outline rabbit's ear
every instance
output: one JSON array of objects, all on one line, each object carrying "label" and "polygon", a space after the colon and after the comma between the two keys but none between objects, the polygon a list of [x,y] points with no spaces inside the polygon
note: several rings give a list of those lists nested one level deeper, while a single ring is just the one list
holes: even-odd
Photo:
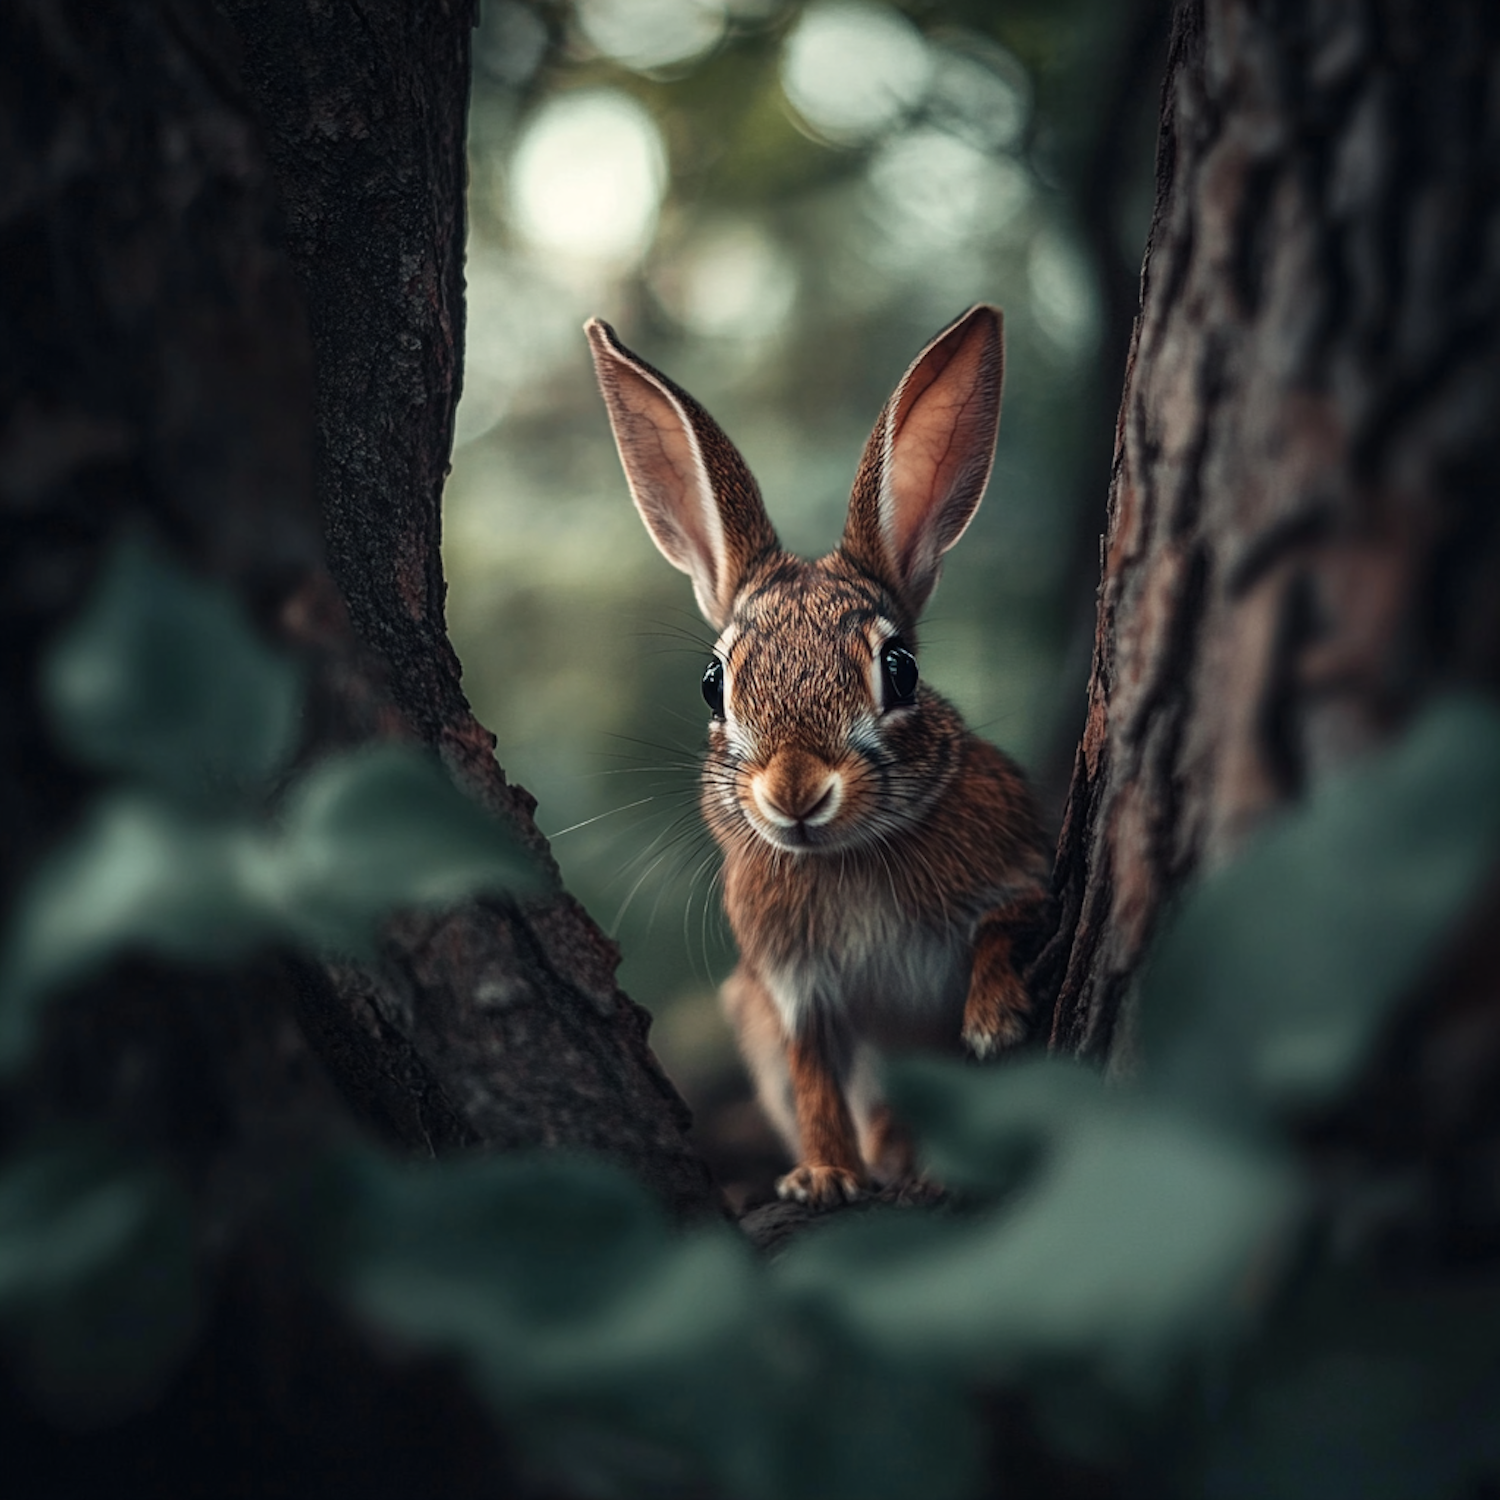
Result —
[{"label": "rabbit's ear", "polygon": [[990,474],[999,419],[1003,370],[1003,319],[999,309],[982,303],[970,309],[929,343],[909,368],[879,418],[867,444],[855,482],[842,544],[845,554],[893,590],[915,620],[937,583],[943,554],[959,539],[977,508]]},{"label": "rabbit's ear", "polygon": [[657,546],[673,565],[690,575],[701,613],[718,630],[727,625],[737,589],[753,563],[780,547],[754,480],[740,454],[707,412],[682,389],[622,345],[608,324],[596,318],[585,326],[622,464],[636,505]]}]

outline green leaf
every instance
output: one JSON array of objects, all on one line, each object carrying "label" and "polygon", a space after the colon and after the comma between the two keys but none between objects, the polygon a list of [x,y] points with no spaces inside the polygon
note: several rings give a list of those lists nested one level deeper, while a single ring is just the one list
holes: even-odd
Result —
[{"label": "green leaf", "polygon": [[[1038,1088],[1029,1080],[1035,1064],[1011,1064],[999,1072],[956,1066],[948,1060],[915,1056],[889,1060],[884,1070],[886,1091],[899,1116],[918,1133],[924,1165],[949,1189],[981,1197],[995,1197],[1022,1187],[1043,1164],[1058,1121],[1093,1107],[1100,1093],[1094,1072],[1062,1062],[1046,1067],[1045,1107],[1030,1104]],[[1014,1091],[1003,1081],[1019,1075],[1022,1080]]]},{"label": "green leaf", "polygon": [[1408,1500],[1454,1500],[1479,1494],[1500,1463],[1500,1287],[1483,1281],[1405,1289],[1376,1285],[1348,1275],[1314,1281],[1262,1350],[1236,1398],[1207,1431],[1189,1492],[1216,1500]]},{"label": "green leaf", "polygon": [[1235,863],[1191,892],[1150,963],[1141,1002],[1146,1071],[1152,1085],[1205,1111],[1241,1118],[1320,1105],[1336,1097],[1363,1062],[1389,1016],[1478,892],[1500,853],[1500,709],[1483,699],[1452,698],[1433,705],[1397,745],[1316,791],[1307,803],[1271,828]]},{"label": "green leaf", "polygon": [[290,792],[284,812],[275,872],[285,918],[298,936],[315,946],[368,950],[378,918],[398,906],[444,907],[479,891],[525,892],[539,887],[536,866],[512,834],[455,787],[435,760],[405,745],[383,744],[322,761]]},{"label": "green leaf", "polygon": [[774,1500],[960,1500],[979,1492],[982,1461],[981,1423],[973,1393],[957,1372],[936,1370],[889,1355],[802,1298],[771,1295],[756,1328],[760,1359],[755,1369],[762,1395],[773,1397],[776,1468],[763,1467],[759,1488],[740,1491]]},{"label": "green leaf", "polygon": [[164,1174],[131,1162],[95,1141],[39,1146],[11,1160],[0,1173],[0,1339],[41,1401],[59,1414],[96,1421],[149,1405],[191,1345],[197,1319],[191,1212],[182,1194]]},{"label": "green leaf", "polygon": [[971,1492],[978,1454],[974,1419],[951,1384],[889,1364],[828,1319],[771,1295],[742,1238],[721,1226],[674,1234],[640,1187],[604,1165],[557,1156],[460,1162],[413,1170],[363,1155],[343,1158],[308,1186],[309,1216],[320,1227],[327,1277],[367,1320],[413,1344],[459,1355],[550,1484],[572,1492],[652,1495],[711,1482],[718,1492],[758,1500],[950,1500]]},{"label": "green leaf", "polygon": [[933,1160],[977,1176],[981,1160],[1031,1154],[1036,1163],[1019,1191],[996,1208],[971,1218],[906,1226],[859,1220],[792,1247],[777,1267],[788,1286],[836,1308],[842,1321],[888,1357],[981,1379],[1010,1377],[1030,1366],[1070,1361],[1094,1366],[1126,1391],[1155,1382],[1185,1350],[1209,1348],[1242,1326],[1268,1262],[1281,1249],[1297,1203],[1294,1179],[1278,1157],[1210,1130],[1181,1110],[1111,1090],[1077,1066],[1045,1062],[991,1071],[930,1062],[891,1068],[892,1097],[899,1106],[948,1092],[950,1133],[932,1140]]},{"label": "green leaf", "polygon": [[[323,1242],[322,1254],[359,1297],[381,1305],[386,1279],[408,1276],[448,1283],[487,1306],[504,1304],[519,1327],[557,1327],[586,1322],[615,1302],[666,1249],[671,1239],[665,1222],[638,1184],[601,1162],[565,1156],[473,1158],[414,1168],[367,1152],[350,1152],[324,1167],[311,1183],[306,1209]],[[431,1327],[442,1325],[448,1314],[435,1309]]]},{"label": "green leaf", "polygon": [[313,1191],[333,1282],[365,1317],[416,1345],[458,1352],[488,1395],[513,1416],[525,1412],[518,1429],[549,1468],[567,1454],[570,1430],[579,1425],[661,1441],[664,1430],[681,1447],[684,1399],[694,1421],[731,1407],[703,1396],[722,1393],[722,1375],[735,1369],[749,1329],[749,1248],[726,1230],[675,1238],[640,1186],[600,1163],[557,1157],[467,1161],[414,1171],[365,1155],[345,1158]]},{"label": "green leaf", "polygon": [[17,901],[0,964],[0,1072],[13,1070],[29,1052],[38,1011],[49,992],[91,974],[118,952],[149,950],[171,958],[231,961],[278,932],[259,893],[259,869],[269,858],[257,830],[245,821],[204,821],[154,797],[125,792],[101,800],[75,834],[40,867]]},{"label": "green leaf", "polygon": [[73,837],[43,863],[18,901],[0,961],[0,1072],[16,1067],[28,1053],[40,1004],[61,985],[86,977],[122,951],[148,951],[173,959],[226,963],[262,946],[286,943],[357,953],[370,951],[382,919],[396,907],[445,905],[477,892],[524,889],[536,883],[532,867],[512,835],[454,788],[435,760],[407,746],[385,746],[322,762],[293,792],[279,828],[239,816],[193,814],[158,796],[129,792],[102,798]]},{"label": "green leaf", "polygon": [[260,788],[290,757],[298,730],[301,695],[296,669],[259,642],[236,603],[223,589],[194,578],[167,562],[141,539],[124,541],[111,557],[91,603],[49,653],[42,674],[43,692],[59,742],[83,764],[144,782],[178,798],[218,798]]}]

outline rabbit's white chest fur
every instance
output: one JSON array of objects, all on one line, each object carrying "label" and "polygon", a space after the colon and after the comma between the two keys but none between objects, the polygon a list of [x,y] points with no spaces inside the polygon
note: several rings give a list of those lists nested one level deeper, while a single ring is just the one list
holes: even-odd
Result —
[{"label": "rabbit's white chest fur", "polygon": [[765,974],[766,985],[789,1032],[799,1031],[811,1012],[828,1016],[862,1037],[910,1045],[930,1032],[950,1040],[956,1032],[968,986],[971,954],[968,945],[943,940],[943,936],[920,928],[887,936],[886,942],[852,955],[820,954]]},{"label": "rabbit's white chest fur", "polygon": [[[746,945],[759,951],[761,976],[789,1033],[795,1033],[815,1014],[852,1034],[894,1046],[948,1043],[956,1036],[971,974],[973,922],[962,918],[940,926],[919,921],[893,899],[888,887],[876,880],[847,882],[833,900],[814,896],[798,910],[794,880],[788,882],[787,901],[774,903],[758,942]],[[976,901],[975,920],[984,906]]]}]

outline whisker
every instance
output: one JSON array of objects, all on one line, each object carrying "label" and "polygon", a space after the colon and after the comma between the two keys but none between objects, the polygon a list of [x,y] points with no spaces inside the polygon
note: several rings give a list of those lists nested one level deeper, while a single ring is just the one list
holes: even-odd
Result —
[{"label": "whisker", "polygon": [[697,767],[685,764],[642,765],[629,767],[614,767],[587,774],[594,778],[626,774],[645,774],[653,771],[661,774],[696,771]]},{"label": "whisker", "polygon": [[692,825],[695,821],[688,813],[679,815],[656,835],[648,845],[628,860],[622,869],[622,873],[627,872],[641,861],[649,857],[666,840],[664,854],[683,838],[690,836],[695,831]]},{"label": "whisker", "polygon": [[654,751],[677,755],[696,760],[701,755],[701,747],[697,747],[680,744],[664,744],[614,732],[609,732],[606,737]]},{"label": "whisker", "polygon": [[[712,983],[708,953],[708,922],[713,893],[722,880],[722,866],[714,872],[704,893],[700,921],[700,949],[703,979]],[[690,893],[705,869],[711,866],[718,851],[714,848],[698,866],[694,873]],[[688,925],[691,913],[691,898],[684,912],[684,940],[691,954],[691,947]]]},{"label": "whisker", "polygon": [[630,907],[644,882],[669,855],[673,851],[671,844],[658,854],[635,881],[625,899],[616,913],[608,933],[612,938],[617,936],[620,924]]},{"label": "whisker", "polygon": [[666,634],[675,638],[690,641],[707,653],[711,653],[716,643],[715,639],[703,633],[703,627],[697,616],[685,610],[681,612],[693,623],[696,628],[689,628],[669,620],[651,618],[647,623],[657,627],[656,631],[640,631],[635,634],[641,638],[648,638],[655,634]]},{"label": "whisker", "polygon": [[657,800],[655,795],[650,795],[632,802],[616,807],[547,835],[548,840],[555,839],[589,826],[615,814],[643,806]]}]

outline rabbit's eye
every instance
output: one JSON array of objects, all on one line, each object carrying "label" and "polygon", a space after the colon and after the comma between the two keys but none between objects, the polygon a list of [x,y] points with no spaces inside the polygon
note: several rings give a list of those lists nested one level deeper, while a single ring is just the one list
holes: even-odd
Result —
[{"label": "rabbit's eye", "polygon": [[913,654],[898,637],[886,643],[882,650],[881,659],[885,687],[885,709],[908,705],[913,702],[919,676],[916,659]]},{"label": "rabbit's eye", "polygon": [[703,675],[701,685],[703,695],[714,719],[724,719],[724,671],[722,663],[716,658],[707,665]]}]

